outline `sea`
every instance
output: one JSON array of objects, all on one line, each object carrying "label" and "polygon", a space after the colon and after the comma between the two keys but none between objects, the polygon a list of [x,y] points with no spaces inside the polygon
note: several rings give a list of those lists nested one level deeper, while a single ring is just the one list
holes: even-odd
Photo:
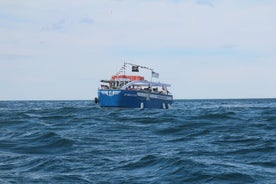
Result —
[{"label": "sea", "polygon": [[219,184],[230,183],[239,183],[276,184],[276,99],[229,99],[225,100],[175,100],[171,109],[135,109],[113,108],[101,108],[92,101],[0,101],[0,184],[19,183],[135,183],[159,184],[174,183],[215,183]]}]

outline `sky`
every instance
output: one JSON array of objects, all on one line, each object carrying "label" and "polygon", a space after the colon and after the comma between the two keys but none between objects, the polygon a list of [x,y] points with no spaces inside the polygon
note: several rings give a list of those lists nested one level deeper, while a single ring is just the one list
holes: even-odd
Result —
[{"label": "sky", "polygon": [[[93,100],[96,95],[101,79],[108,79],[118,71],[125,61],[150,67],[160,74],[158,81],[172,84],[170,90],[176,99],[264,98],[276,98],[276,0],[270,0],[77,0],[50,0],[44,1],[30,0],[22,1],[0,0],[0,100]],[[143,71],[145,75],[149,77],[148,71]]]}]

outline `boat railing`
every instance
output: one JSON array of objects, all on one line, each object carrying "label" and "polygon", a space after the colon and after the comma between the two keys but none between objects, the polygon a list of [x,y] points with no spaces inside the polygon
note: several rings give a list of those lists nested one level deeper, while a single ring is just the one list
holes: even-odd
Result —
[{"label": "boat railing", "polygon": [[132,87],[130,86],[126,88],[123,90],[136,91],[145,92],[159,94],[170,95],[171,93],[166,89],[158,89],[157,87],[155,88],[147,87],[141,88],[143,87]]}]

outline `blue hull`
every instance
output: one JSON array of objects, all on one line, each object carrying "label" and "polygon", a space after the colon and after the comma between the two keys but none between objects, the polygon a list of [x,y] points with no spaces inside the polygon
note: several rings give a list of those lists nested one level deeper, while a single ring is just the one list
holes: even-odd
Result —
[{"label": "blue hull", "polygon": [[173,96],[172,95],[168,95],[153,93],[137,91],[125,90],[98,90],[98,94],[99,104],[102,107],[115,107],[136,108],[158,108],[163,109],[167,108],[171,105],[173,100]]}]

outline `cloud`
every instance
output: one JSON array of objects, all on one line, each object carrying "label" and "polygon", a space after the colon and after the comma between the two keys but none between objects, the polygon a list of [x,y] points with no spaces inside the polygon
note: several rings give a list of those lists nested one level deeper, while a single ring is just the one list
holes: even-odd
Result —
[{"label": "cloud", "polygon": [[94,24],[95,21],[93,21],[95,20],[89,17],[83,17],[80,21],[80,23],[85,24]]},{"label": "cloud", "polygon": [[81,24],[88,24],[90,25],[95,23],[94,19],[91,18],[87,16],[86,17],[70,19],[66,19],[64,18],[52,23],[42,27],[41,30],[44,31],[51,31],[64,33],[67,29],[76,27],[76,25],[80,23]]},{"label": "cloud", "polygon": [[19,60],[30,59],[31,57],[31,55],[15,54],[0,54],[0,62],[3,61]]},{"label": "cloud", "polygon": [[[52,0],[40,2],[36,1],[21,1],[16,3],[6,0],[6,4],[1,1],[0,26],[0,79],[5,78],[8,85],[17,75],[13,75],[5,68],[9,67],[10,71],[14,71],[14,67],[27,69],[23,75],[30,75],[34,72],[41,73],[45,72],[45,79],[53,77],[52,72],[46,73],[45,67],[50,71],[56,70],[56,76],[65,74],[64,66],[69,67],[72,72],[67,75],[78,81],[90,82],[89,89],[85,89],[87,85],[79,86],[87,92],[88,97],[97,87],[98,80],[105,77],[115,69],[125,59],[135,60],[138,64],[145,64],[162,71],[161,77],[173,82],[175,91],[179,91],[178,97],[207,97],[217,91],[211,89],[207,91],[201,90],[194,96],[197,86],[210,84],[217,78],[221,79],[222,84],[213,85],[214,89],[220,85],[228,89],[224,81],[231,80],[231,76],[222,76],[232,67],[231,72],[245,65],[256,65],[256,71],[261,70],[261,74],[270,73],[271,77],[264,78],[256,72],[251,72],[263,81],[267,81],[271,84],[275,83],[275,38],[275,9],[276,5],[274,1],[228,0],[215,1],[211,0],[138,0],[129,1],[125,0],[96,1],[84,0],[69,2],[65,0],[56,1]],[[62,86],[65,82],[72,81],[65,78],[50,86],[44,85],[41,89],[48,90],[58,83],[62,92],[66,94],[76,88],[72,85]],[[190,78],[194,79],[186,89],[190,89],[184,96],[182,87],[176,84],[180,82],[189,85]],[[48,95],[55,99],[56,93],[41,93],[41,97]],[[91,72],[95,66],[105,68],[105,72],[96,69]],[[81,79],[84,74],[92,78],[86,81]],[[205,76],[199,77],[197,73],[208,71]],[[214,77],[203,81],[208,74],[214,74]],[[230,92],[225,92],[224,96],[234,97]],[[244,70],[237,78],[242,77],[248,72]],[[30,92],[34,89],[36,85],[30,85]],[[79,70],[79,75],[75,75],[74,70]],[[13,98],[7,92],[6,97]],[[28,67],[26,63],[34,63]],[[22,82],[14,82],[16,86]],[[72,97],[79,93],[71,93]],[[246,79],[240,85],[246,84]],[[270,92],[276,94],[275,89]],[[4,89],[2,82],[0,88]],[[15,88],[20,96],[19,90]],[[185,68],[185,75],[182,69]],[[266,62],[271,61],[271,65]],[[180,80],[188,79],[184,82]]]},{"label": "cloud", "polygon": [[211,1],[207,0],[197,0],[196,3],[200,5],[203,5],[208,6],[214,8],[214,5]]},{"label": "cloud", "polygon": [[222,48],[227,49],[231,49],[238,48],[238,45],[232,44],[226,44],[222,46]]},{"label": "cloud", "polygon": [[68,21],[64,20],[66,19],[62,19],[49,25],[45,26],[40,29],[43,31],[56,31],[61,32],[65,31],[66,25],[68,25]]}]

